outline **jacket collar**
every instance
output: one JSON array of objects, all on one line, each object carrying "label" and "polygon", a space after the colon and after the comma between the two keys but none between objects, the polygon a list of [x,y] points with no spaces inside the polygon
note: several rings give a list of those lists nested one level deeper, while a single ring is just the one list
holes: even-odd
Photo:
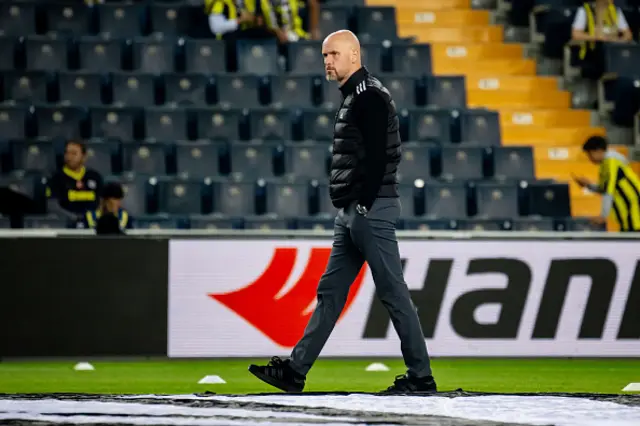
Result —
[{"label": "jacket collar", "polygon": [[341,93],[345,97],[354,92],[359,84],[365,80],[369,74],[369,71],[363,66],[352,74],[349,78],[340,88]]}]

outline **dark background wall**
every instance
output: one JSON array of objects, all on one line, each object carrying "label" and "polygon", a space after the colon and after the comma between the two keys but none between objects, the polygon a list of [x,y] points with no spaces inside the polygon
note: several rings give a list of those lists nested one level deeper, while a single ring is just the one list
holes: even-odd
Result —
[{"label": "dark background wall", "polygon": [[168,240],[148,239],[102,239],[94,238],[40,238],[0,239],[0,357],[59,356],[150,356],[166,355],[167,346]]}]

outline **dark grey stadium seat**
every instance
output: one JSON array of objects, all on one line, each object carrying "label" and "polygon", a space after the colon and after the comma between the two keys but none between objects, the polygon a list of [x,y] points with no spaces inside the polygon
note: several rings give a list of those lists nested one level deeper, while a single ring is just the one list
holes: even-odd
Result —
[{"label": "dark grey stadium seat", "polygon": [[516,184],[477,183],[476,188],[477,212],[476,217],[480,219],[503,219],[516,217],[519,215],[518,208],[518,188]]},{"label": "dark grey stadium seat", "polygon": [[192,111],[197,121],[197,135],[198,139],[220,141],[230,141],[239,139],[239,131],[241,112],[237,110],[207,109],[193,109]]},{"label": "dark grey stadium seat", "polygon": [[368,6],[356,8],[355,17],[358,34],[359,39],[363,42],[380,42],[386,40],[394,40],[397,38],[396,17],[396,11],[395,7],[389,6],[378,6],[376,7]]},{"label": "dark grey stadium seat", "polygon": [[102,77],[97,74],[92,74],[80,72],[61,72],[58,79],[59,91],[59,103],[62,105],[98,106],[102,104]]},{"label": "dark grey stadium seat", "polygon": [[427,76],[426,81],[426,90],[427,104],[431,106],[446,108],[466,108],[466,96],[465,79],[461,76]]},{"label": "dark grey stadium seat", "polygon": [[123,207],[134,217],[137,217],[146,214],[148,211],[147,207],[148,203],[148,189],[149,185],[148,178],[140,176],[132,176],[134,177],[119,179],[123,189],[125,196],[122,202]]},{"label": "dark grey stadium seat", "polygon": [[499,117],[498,112],[481,110],[466,110],[460,112],[461,142],[473,142],[488,146],[499,146],[501,143],[501,138]]},{"label": "dark grey stadium seat", "polygon": [[53,33],[61,35],[81,35],[90,33],[91,23],[91,9],[82,3],[73,3],[67,2],[63,3],[49,2],[44,10],[47,33]]},{"label": "dark grey stadium seat", "polygon": [[501,220],[479,219],[468,219],[456,221],[458,225],[457,230],[473,231],[493,231],[491,232],[499,231],[510,230],[509,226],[512,225],[510,221]]},{"label": "dark grey stadium seat", "polygon": [[398,169],[398,177],[401,183],[412,184],[416,179],[429,180],[431,177],[431,145],[413,142],[405,142],[402,147],[402,160]]},{"label": "dark grey stadium seat", "polygon": [[271,105],[276,108],[303,108],[312,106],[312,79],[305,76],[293,76],[282,75],[271,77]]},{"label": "dark grey stadium seat", "polygon": [[416,186],[413,184],[406,183],[398,185],[399,199],[401,204],[403,217],[411,217],[417,215],[423,214],[424,207],[420,208],[417,204],[418,197],[416,197]]},{"label": "dark grey stadium seat", "polygon": [[190,229],[196,229],[200,230],[205,229],[234,229],[235,224],[233,219],[227,217],[215,215],[192,215],[189,217],[190,225]]},{"label": "dark grey stadium seat", "polygon": [[327,110],[333,111],[337,111],[341,104],[342,100],[341,93],[338,86],[333,82],[327,81],[323,79],[322,82],[322,107]]},{"label": "dark grey stadium seat", "polygon": [[78,39],[79,68],[84,71],[99,72],[117,72],[121,70],[121,64],[123,53],[123,42],[119,39],[113,39],[107,40],[97,37],[91,37],[85,36]]},{"label": "dark grey stadium seat", "polygon": [[0,36],[0,56],[4,59],[0,63],[0,70],[13,70],[14,68],[15,41],[13,37],[6,37]]},{"label": "dark grey stadium seat", "polygon": [[185,52],[185,62],[186,72],[191,73],[200,73],[209,74],[222,73],[226,72],[226,46],[222,40],[186,40],[184,48]]},{"label": "dark grey stadium seat", "polygon": [[132,73],[112,73],[112,103],[116,106],[122,106],[141,107],[155,105],[155,95],[154,80],[151,75]]},{"label": "dark grey stadium seat", "polygon": [[0,133],[3,139],[21,139],[25,137],[27,111],[26,107],[16,106],[0,106]]},{"label": "dark grey stadium seat", "polygon": [[113,38],[130,38],[142,35],[141,26],[141,22],[144,10],[144,5],[132,4],[103,4],[95,6],[97,10],[99,25],[99,31],[101,35]]},{"label": "dark grey stadium seat", "polygon": [[224,108],[251,108],[260,106],[258,86],[258,80],[255,76],[247,75],[219,75],[216,79],[217,104]]},{"label": "dark grey stadium seat", "polygon": [[271,182],[266,185],[267,209],[267,213],[275,214],[281,217],[288,217],[307,216],[309,213],[309,185],[300,183],[296,184],[286,183],[277,183]]},{"label": "dark grey stadium seat", "polygon": [[38,135],[45,138],[77,139],[82,138],[81,125],[86,116],[84,111],[78,107],[63,106],[57,107],[50,107],[40,106],[35,109],[35,116],[37,121]]},{"label": "dark grey stadium seat", "polygon": [[442,172],[441,177],[446,180],[463,179],[479,180],[484,177],[483,168],[483,163],[484,149],[480,147],[456,147],[448,146],[442,148]]},{"label": "dark grey stadium seat", "polygon": [[319,27],[322,37],[325,37],[331,33],[343,29],[348,28],[349,10],[347,7],[337,6],[323,6],[320,12]]},{"label": "dark grey stadium seat", "polygon": [[335,225],[335,218],[319,217],[299,217],[297,220],[297,229],[306,230],[323,231],[327,230],[332,231]]},{"label": "dark grey stadium seat", "polygon": [[304,111],[303,118],[303,125],[304,139],[311,141],[332,141],[333,136],[334,114],[324,111],[314,110]]},{"label": "dark grey stadium seat", "polygon": [[14,169],[29,172],[42,172],[46,174],[50,173],[56,169],[56,165],[54,147],[50,142],[20,141],[16,141],[12,145]]},{"label": "dark grey stadium seat", "polygon": [[29,229],[65,229],[69,227],[69,224],[67,220],[62,218],[46,216],[26,216],[24,219],[24,228]]},{"label": "dark grey stadium seat", "polygon": [[10,218],[2,216],[0,216],[0,229],[10,229],[11,227],[11,222]]},{"label": "dark grey stadium seat", "polygon": [[136,118],[136,111],[131,108],[103,107],[91,108],[90,117],[91,115],[91,133],[92,137],[129,141],[134,139],[134,129]]},{"label": "dark grey stadium seat", "polygon": [[166,141],[173,142],[188,139],[187,130],[187,112],[183,109],[157,108],[147,108],[145,111],[145,139],[151,141]]},{"label": "dark grey stadium seat", "polygon": [[231,165],[231,174],[237,180],[241,180],[274,177],[274,154],[277,149],[282,149],[282,146],[278,144],[264,143],[253,144],[251,143],[235,143],[230,145]]},{"label": "dark grey stadium seat", "polygon": [[68,63],[67,41],[63,39],[54,39],[42,36],[29,36],[25,41],[26,66],[28,70],[58,71],[67,69]]},{"label": "dark grey stadium seat", "polygon": [[451,113],[447,110],[414,110],[410,111],[409,126],[409,139],[412,141],[434,141],[442,144],[451,142]]},{"label": "dark grey stadium seat", "polygon": [[172,4],[156,4],[151,4],[149,10],[152,35],[160,35],[164,37],[176,37],[187,33],[190,24],[189,20],[190,18],[188,9],[184,7],[180,3]]},{"label": "dark grey stadium seat", "polygon": [[133,172],[142,176],[153,176],[164,175],[167,173],[166,160],[166,152],[167,148],[165,144],[159,143],[137,143],[131,142],[122,145],[123,159],[123,169],[127,172]]},{"label": "dark grey stadium seat", "polygon": [[36,32],[35,3],[27,2],[9,1],[5,1],[0,4],[0,36],[21,36],[27,34],[33,34]]},{"label": "dark grey stadium seat", "polygon": [[169,217],[157,216],[148,216],[134,217],[132,221],[134,229],[150,229],[169,230],[178,228],[178,219],[173,217]]},{"label": "dark grey stadium seat", "polygon": [[463,184],[434,184],[430,183],[425,186],[426,216],[432,218],[447,218],[454,219],[467,217],[467,196],[466,189]]},{"label": "dark grey stadium seat", "polygon": [[47,103],[47,86],[48,84],[47,77],[44,72],[36,71],[8,71],[2,73],[2,77],[4,90],[4,102],[32,104]]},{"label": "dark grey stadium seat", "polygon": [[287,229],[287,221],[284,219],[272,217],[262,216],[253,216],[249,217],[244,217],[244,229],[255,230],[282,230]]},{"label": "dark grey stadium seat", "polygon": [[418,217],[414,218],[403,218],[403,228],[406,230],[419,230],[423,231],[430,230],[441,231],[454,229],[457,225],[457,221],[453,220],[441,219],[429,219]]},{"label": "dark grey stadium seat", "polygon": [[552,183],[538,182],[530,183],[526,190],[528,197],[528,213],[531,215],[546,217],[567,217],[571,216],[569,189],[568,184]]},{"label": "dark grey stadium seat", "polygon": [[255,185],[254,181],[245,182],[219,181],[214,187],[214,211],[220,213],[231,216],[242,216],[255,214],[255,202],[256,200]]},{"label": "dark grey stadium seat", "polygon": [[385,75],[378,78],[391,94],[398,110],[401,109],[414,108],[416,104],[416,92],[415,81],[412,77],[402,76],[389,76]]},{"label": "dark grey stadium seat", "polygon": [[87,155],[86,166],[99,172],[103,176],[107,176],[113,174],[112,163],[112,158],[114,149],[117,149],[117,146],[110,142],[94,142],[87,144]]},{"label": "dark grey stadium seat", "polygon": [[530,147],[495,147],[493,151],[494,177],[499,180],[532,180],[535,176],[533,149]]},{"label": "dark grey stadium seat", "polygon": [[242,73],[260,75],[269,75],[278,74],[280,70],[278,62],[278,50],[276,42],[272,40],[263,41],[253,40],[241,40],[237,42],[237,58],[238,72]]},{"label": "dark grey stadium seat", "polygon": [[181,142],[176,144],[176,158],[178,175],[184,178],[195,178],[216,177],[220,175],[219,158],[221,148],[220,144],[207,142]]},{"label": "dark grey stadium seat", "polygon": [[543,231],[547,232],[554,231],[555,229],[553,220],[549,218],[519,218],[513,220],[513,231],[527,231],[536,232]]},{"label": "dark grey stadium seat", "polygon": [[430,74],[432,69],[431,58],[431,49],[429,44],[416,44],[408,45],[398,44],[392,46],[392,52],[393,68],[394,72],[406,75],[411,75],[417,77]]},{"label": "dark grey stadium seat", "polygon": [[255,109],[250,112],[250,118],[251,138],[255,140],[287,141],[291,139],[291,119],[289,110],[282,111],[271,109]]},{"label": "dark grey stadium seat", "polygon": [[208,103],[207,93],[209,85],[209,78],[203,74],[167,74],[163,76],[164,83],[165,103],[174,106],[206,106]]},{"label": "dark grey stadium seat", "polygon": [[382,47],[380,44],[366,43],[363,42],[361,45],[361,51],[362,63],[371,73],[376,74],[381,73],[382,69]]},{"label": "dark grey stadium seat", "polygon": [[331,153],[331,146],[326,144],[306,143],[287,143],[285,149],[286,173],[300,178],[317,179],[328,179],[328,163]]},{"label": "dark grey stadium seat", "polygon": [[190,180],[160,179],[157,184],[158,190],[158,195],[159,213],[187,215],[190,214],[201,214],[203,209],[202,196],[203,183],[200,181]]},{"label": "dark grey stadium seat", "polygon": [[321,43],[318,41],[307,41],[303,40],[288,45],[288,60],[289,70],[292,75],[324,75],[324,66],[321,47]]},{"label": "dark grey stadium seat", "polygon": [[330,198],[328,184],[323,183],[318,185],[317,189],[318,201],[318,212],[314,212],[318,214],[318,215],[328,217],[335,218],[337,213],[337,209],[333,205]]},{"label": "dark grey stadium seat", "polygon": [[171,41],[161,40],[137,39],[132,42],[133,60],[133,69],[143,73],[157,74],[172,72],[175,70],[174,44]]}]

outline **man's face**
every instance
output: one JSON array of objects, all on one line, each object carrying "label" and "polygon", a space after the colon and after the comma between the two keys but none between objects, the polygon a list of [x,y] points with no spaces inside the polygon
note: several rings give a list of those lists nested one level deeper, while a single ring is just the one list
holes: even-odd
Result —
[{"label": "man's face", "polygon": [[605,154],[605,150],[598,150],[594,151],[590,151],[586,152],[586,154],[590,161],[595,164],[601,164],[604,159]]},{"label": "man's face", "polygon": [[108,199],[104,199],[104,210],[111,213],[116,214],[117,214],[121,206],[121,200],[116,198],[106,198]]},{"label": "man's face", "polygon": [[71,143],[66,146],[64,157],[65,165],[71,169],[76,170],[80,168],[84,165],[85,159],[85,155],[83,154],[81,146],[73,143]]},{"label": "man's face", "polygon": [[341,41],[336,38],[329,38],[323,43],[322,52],[324,60],[326,79],[329,81],[333,81],[342,82],[344,79],[350,72],[353,65],[353,59],[355,54],[348,44]]}]

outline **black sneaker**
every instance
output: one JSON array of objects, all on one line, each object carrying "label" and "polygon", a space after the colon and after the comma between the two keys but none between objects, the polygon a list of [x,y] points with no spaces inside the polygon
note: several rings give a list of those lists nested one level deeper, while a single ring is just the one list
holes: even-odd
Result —
[{"label": "black sneaker", "polygon": [[380,393],[387,394],[399,394],[422,393],[433,393],[437,392],[437,386],[433,376],[428,376],[421,378],[414,377],[408,374],[396,376],[394,384]]},{"label": "black sneaker", "polygon": [[272,357],[269,363],[265,366],[249,365],[249,371],[262,381],[283,391],[288,392],[302,392],[305,385],[305,376],[301,375],[293,370],[289,364],[289,360],[283,360],[278,357]]}]

